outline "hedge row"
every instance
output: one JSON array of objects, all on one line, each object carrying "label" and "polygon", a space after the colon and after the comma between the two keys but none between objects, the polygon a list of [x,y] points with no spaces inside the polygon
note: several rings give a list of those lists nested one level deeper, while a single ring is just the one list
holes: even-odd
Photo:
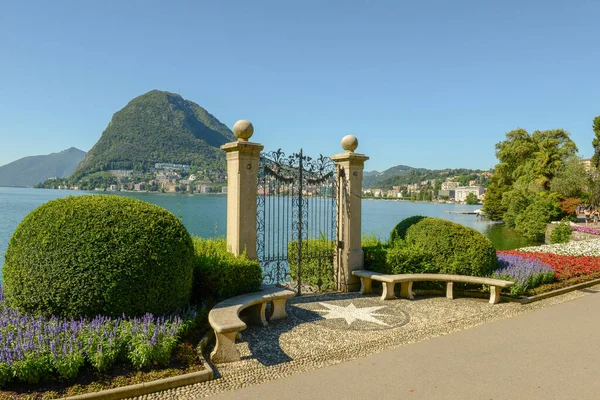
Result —
[{"label": "hedge row", "polygon": [[9,306],[34,315],[63,317],[128,316],[141,316],[147,313],[158,315],[176,312],[190,303],[214,302],[243,293],[257,291],[262,283],[262,272],[257,262],[247,260],[245,256],[236,257],[227,252],[224,239],[214,240],[192,239],[183,224],[169,211],[142,201],[126,197],[93,195],[69,197],[48,202],[31,212],[18,226],[9,243],[3,270],[3,281],[6,300]]},{"label": "hedge row", "polygon": [[404,273],[444,273],[477,276],[489,276],[495,268],[497,263],[495,249],[491,242],[481,233],[473,229],[448,221],[436,218],[413,216],[402,221],[391,231],[390,242],[386,245],[373,238],[363,239],[363,249],[365,256],[365,268],[378,272],[395,274]]},{"label": "hedge row", "polygon": [[213,239],[206,239],[195,237],[193,241],[196,257],[193,298],[195,302],[201,302],[205,300],[212,304],[237,295],[258,291],[262,283],[263,278],[261,266],[257,261],[247,259],[246,255],[235,256],[227,251],[227,246],[225,238]]},{"label": "hedge row", "polygon": [[162,208],[139,200],[116,196],[76,196],[51,201],[39,207],[24,218],[10,240],[3,270],[3,280],[6,298],[10,306],[37,315],[71,317],[119,316],[124,313],[129,316],[141,316],[148,312],[157,315],[169,313],[186,306],[190,299],[194,262],[194,250],[190,236],[184,226],[173,214]]}]

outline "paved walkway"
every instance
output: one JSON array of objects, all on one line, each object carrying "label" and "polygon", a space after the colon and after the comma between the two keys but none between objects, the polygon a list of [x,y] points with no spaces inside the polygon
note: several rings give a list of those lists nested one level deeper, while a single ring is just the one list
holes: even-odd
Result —
[{"label": "paved walkway", "polygon": [[458,332],[386,351],[344,363],[221,394],[213,397],[220,400],[234,399],[439,399],[600,399],[600,294],[592,293],[600,291],[597,286],[589,291],[590,295],[559,304]]},{"label": "paved walkway", "polygon": [[297,297],[288,301],[289,318],[273,322],[267,327],[250,327],[242,333],[242,339],[237,345],[242,357],[242,361],[218,365],[216,380],[148,395],[143,399],[193,399],[214,395],[219,399],[320,398],[409,398],[429,399],[600,398],[600,311],[600,285],[593,287],[525,305],[514,303],[488,304],[487,299],[460,298],[449,300],[442,296],[419,296],[414,301],[399,299],[382,302],[375,296],[362,296],[355,294],[339,294]]}]

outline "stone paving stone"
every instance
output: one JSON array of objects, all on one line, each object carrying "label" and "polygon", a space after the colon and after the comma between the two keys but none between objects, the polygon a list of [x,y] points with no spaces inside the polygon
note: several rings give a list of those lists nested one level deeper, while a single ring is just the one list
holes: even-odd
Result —
[{"label": "stone paving stone", "polygon": [[242,357],[242,361],[216,365],[216,380],[146,395],[143,399],[195,399],[335,364],[400,346],[420,341],[571,300],[600,291],[600,285],[524,305],[513,303],[489,304],[487,299],[457,298],[450,300],[440,296],[417,296],[415,300],[398,299],[381,302],[378,295],[362,296],[355,294],[334,294],[302,296],[290,299],[287,306],[288,318],[270,323],[267,327],[250,327],[242,332],[242,338],[237,345]]}]

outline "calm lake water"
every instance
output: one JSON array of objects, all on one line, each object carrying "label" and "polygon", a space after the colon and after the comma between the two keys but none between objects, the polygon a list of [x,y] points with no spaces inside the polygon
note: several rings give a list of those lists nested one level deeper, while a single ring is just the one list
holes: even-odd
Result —
[{"label": "calm lake water", "polygon": [[[406,217],[414,215],[422,215],[442,218],[471,227],[485,234],[498,249],[511,249],[536,244],[519,236],[516,232],[503,226],[479,219],[474,215],[451,214],[446,211],[473,211],[481,206],[476,206],[383,200],[363,200],[362,233],[373,233],[382,238],[386,239],[394,225]],[[182,219],[184,224],[192,235],[204,237],[224,236],[226,227],[226,195],[187,195],[113,192],[112,194],[137,198],[166,208]],[[70,191],[22,188],[0,188],[0,265],[4,265],[4,256],[9,240],[17,226],[27,214],[40,205],[57,198],[90,194],[98,194],[98,192]]]}]

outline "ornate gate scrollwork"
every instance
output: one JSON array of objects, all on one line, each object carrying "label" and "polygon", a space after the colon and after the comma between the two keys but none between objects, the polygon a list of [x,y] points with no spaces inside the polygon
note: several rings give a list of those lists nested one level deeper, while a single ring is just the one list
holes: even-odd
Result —
[{"label": "ornate gate scrollwork", "polygon": [[331,159],[322,155],[314,159],[304,155],[302,150],[288,156],[280,150],[261,154],[259,164],[257,211],[257,257],[263,269],[265,284],[283,284],[297,289],[298,293],[335,288],[336,271],[334,265],[334,256],[337,243],[336,207],[337,191],[335,165]]}]

